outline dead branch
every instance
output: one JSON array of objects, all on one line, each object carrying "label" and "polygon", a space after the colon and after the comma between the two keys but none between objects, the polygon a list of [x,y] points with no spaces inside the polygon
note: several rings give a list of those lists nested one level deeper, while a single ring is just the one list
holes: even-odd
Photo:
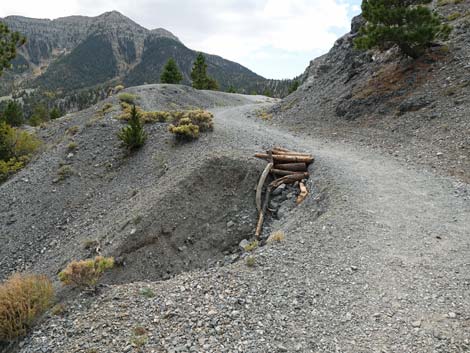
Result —
[{"label": "dead branch", "polygon": [[293,171],[284,170],[274,169],[275,168],[271,169],[271,173],[282,176],[292,175],[296,174],[300,174],[304,175],[309,173]]},{"label": "dead branch", "polygon": [[[274,162],[296,163],[305,163],[309,164],[313,162],[314,159],[313,156],[305,156],[283,155],[272,155]],[[256,152],[255,157],[266,160],[267,160],[271,159],[269,155],[264,153],[257,153]]]},{"label": "dead branch", "polygon": [[291,184],[301,180],[308,177],[308,173],[301,173],[303,174],[298,174],[288,175],[281,178],[275,180],[269,184],[272,188],[276,188],[282,184]]},{"label": "dead branch", "polygon": [[256,190],[256,204],[258,212],[261,212],[261,198],[263,186],[273,166],[273,163],[269,163],[264,170],[258,182],[258,184]]},{"label": "dead branch", "polygon": [[305,172],[307,171],[307,167],[306,163],[289,163],[285,164],[276,164],[275,167],[276,169],[292,171],[296,171]]},{"label": "dead branch", "polygon": [[297,198],[296,203],[298,205],[302,203],[306,198],[308,195],[308,190],[304,183],[301,182],[299,183],[300,193]]},{"label": "dead branch", "polygon": [[270,184],[267,188],[264,202],[260,214],[259,212],[259,217],[255,233],[256,238],[259,238],[261,234],[264,221],[265,214],[269,204],[271,193],[273,188]]}]

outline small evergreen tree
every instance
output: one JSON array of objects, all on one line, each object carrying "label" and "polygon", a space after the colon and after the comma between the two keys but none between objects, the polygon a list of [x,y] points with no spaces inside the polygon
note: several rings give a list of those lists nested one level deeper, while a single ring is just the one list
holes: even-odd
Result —
[{"label": "small evergreen tree", "polygon": [[413,58],[417,58],[422,55],[432,42],[436,39],[446,39],[451,31],[451,27],[441,23],[439,17],[428,8],[422,5],[430,2],[430,0],[363,0],[362,5],[362,15],[367,22],[361,28],[358,36],[355,40],[355,46],[359,49],[368,49],[377,48],[381,50],[387,49],[395,45],[399,47],[403,53]]},{"label": "small evergreen tree", "polygon": [[164,67],[163,71],[160,78],[161,82],[161,83],[172,84],[178,84],[183,80],[183,76],[178,67],[174,59],[170,58]]},{"label": "small evergreen tree", "polygon": [[3,113],[3,120],[8,124],[12,126],[18,126],[22,125],[24,121],[22,108],[20,104],[14,100],[10,100],[12,101],[9,101]]},{"label": "small evergreen tree", "polygon": [[201,53],[199,53],[193,66],[191,74],[192,86],[197,89],[203,89],[218,90],[219,86],[216,80],[211,78],[207,74],[207,66],[204,55]]},{"label": "small evergreen tree", "polygon": [[10,61],[16,57],[16,49],[25,43],[26,39],[20,33],[16,32],[11,32],[7,25],[0,21],[0,77],[5,68],[10,68]]},{"label": "small evergreen tree", "polygon": [[54,107],[50,112],[50,119],[53,120],[57,119],[61,117],[61,113],[59,109],[56,107]]},{"label": "small evergreen tree", "polygon": [[38,103],[40,104],[36,104],[33,110],[33,112],[29,120],[29,124],[32,126],[39,126],[41,123],[49,120],[49,112],[47,108],[44,104]]},{"label": "small evergreen tree", "polygon": [[140,118],[140,114],[139,114],[135,105],[133,105],[130,118],[127,126],[126,126],[118,133],[118,137],[126,146],[130,150],[137,149],[144,145],[147,138],[147,134],[144,129],[143,124]]},{"label": "small evergreen tree", "polygon": [[237,92],[234,86],[232,85],[230,85],[227,91],[229,93],[237,93]]},{"label": "small evergreen tree", "polygon": [[269,87],[266,87],[263,92],[263,95],[268,97],[272,97],[273,95],[273,94]]},{"label": "small evergreen tree", "polygon": [[294,80],[290,86],[288,92],[290,94],[296,91],[298,88],[300,84],[298,80]]}]

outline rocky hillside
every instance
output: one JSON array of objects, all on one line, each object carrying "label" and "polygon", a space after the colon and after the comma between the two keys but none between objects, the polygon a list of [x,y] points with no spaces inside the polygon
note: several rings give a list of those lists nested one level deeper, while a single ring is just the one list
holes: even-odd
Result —
[{"label": "rocky hillside", "polygon": [[[51,91],[58,95],[99,86],[110,87],[121,82],[133,85],[159,82],[162,67],[170,57],[174,57],[184,75],[184,84],[190,84],[190,72],[197,52],[186,47],[175,35],[163,29],[148,30],[114,10],[95,17],[74,16],[48,20],[11,16],[1,19],[13,30],[18,31],[27,37],[27,44],[20,49],[18,56],[13,63],[13,70],[5,74],[0,80],[0,95],[6,95],[20,88],[38,88],[44,91]],[[208,71],[219,83],[222,91],[232,86],[242,92],[263,91],[267,86],[278,95],[286,93],[289,84],[276,85],[237,63],[212,55],[207,55]]]},{"label": "rocky hillside", "polygon": [[432,5],[445,21],[454,27],[449,42],[434,45],[425,56],[417,60],[405,59],[394,48],[386,52],[361,52],[354,49],[353,41],[363,20],[359,16],[353,20],[351,32],[338,39],[329,53],[312,61],[303,76],[303,85],[274,109],[278,121],[290,126],[308,130],[314,135],[324,135],[331,139],[354,140],[370,146],[384,148],[397,158],[422,164],[445,174],[449,174],[466,181],[470,180],[470,66],[468,60],[470,56],[470,3],[466,1],[434,1]]}]

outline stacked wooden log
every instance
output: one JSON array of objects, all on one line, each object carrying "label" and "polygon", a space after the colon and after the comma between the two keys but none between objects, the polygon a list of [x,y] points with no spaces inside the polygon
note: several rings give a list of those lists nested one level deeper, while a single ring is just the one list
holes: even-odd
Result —
[{"label": "stacked wooden log", "polygon": [[[256,204],[259,214],[258,222],[255,234],[258,238],[260,237],[265,216],[269,203],[272,191],[283,184],[292,184],[297,183],[299,187],[300,191],[299,195],[297,199],[297,204],[299,204],[308,196],[308,191],[305,185],[304,180],[309,178],[308,167],[314,161],[314,157],[309,154],[293,151],[279,147],[275,147],[265,153],[256,153],[255,157],[269,161],[261,176],[256,189]],[[261,201],[262,191],[267,179],[270,174],[275,178],[269,183],[266,189],[264,202]]]}]

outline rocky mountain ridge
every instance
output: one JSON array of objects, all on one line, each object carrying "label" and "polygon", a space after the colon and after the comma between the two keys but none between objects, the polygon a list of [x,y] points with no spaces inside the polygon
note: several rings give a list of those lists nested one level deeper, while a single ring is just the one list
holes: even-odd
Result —
[{"label": "rocky mountain ridge", "polygon": [[303,83],[297,91],[288,97],[274,109],[275,120],[289,127],[295,125],[299,127],[333,139],[352,140],[386,150],[397,158],[426,165],[430,168],[466,181],[470,180],[470,99],[470,66],[468,62],[470,55],[470,2],[433,1],[430,5],[453,30],[448,41],[441,43],[434,43],[424,56],[416,60],[404,57],[395,47],[385,52],[355,50],[353,43],[363,20],[360,16],[353,19],[350,32],[339,38],[328,53],[312,61],[302,76]]}]

